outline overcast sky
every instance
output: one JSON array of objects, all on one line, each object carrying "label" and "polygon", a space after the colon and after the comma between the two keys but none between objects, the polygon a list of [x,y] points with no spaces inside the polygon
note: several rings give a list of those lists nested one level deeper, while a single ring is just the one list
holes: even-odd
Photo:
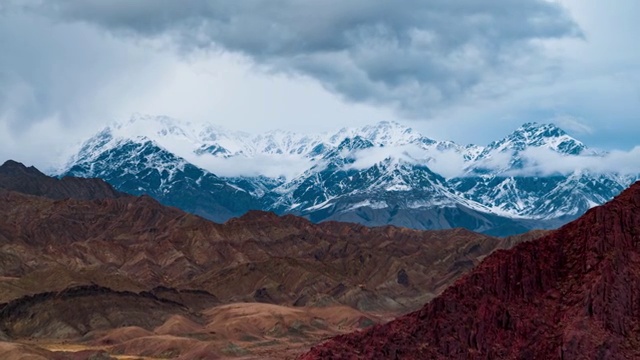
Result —
[{"label": "overcast sky", "polygon": [[431,138],[483,145],[502,137],[526,121],[554,122],[593,148],[629,150],[640,143],[640,50],[634,35],[640,33],[640,2],[633,0],[483,0],[401,0],[257,0],[253,1],[85,0],[0,0],[0,162],[9,157],[42,167],[61,158],[70,147],[112,121],[127,119],[133,113],[163,114],[185,120],[209,122],[233,129],[256,132],[279,128],[310,132],[335,130],[344,126],[358,126],[385,120],[398,120]]}]

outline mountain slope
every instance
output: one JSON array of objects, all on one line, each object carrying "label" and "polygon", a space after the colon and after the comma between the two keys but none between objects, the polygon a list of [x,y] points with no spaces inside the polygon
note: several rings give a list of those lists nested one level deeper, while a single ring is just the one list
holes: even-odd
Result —
[{"label": "mountain slope", "polygon": [[640,356],[638,331],[640,324],[640,281],[640,253],[638,249],[640,221],[640,183],[636,183],[608,204],[592,209],[579,219],[540,239],[492,254],[476,268],[419,311],[366,331],[338,337],[314,349],[301,359],[386,358],[423,359],[520,359],[524,358],[561,359],[595,358],[626,359]]},{"label": "mountain slope", "polygon": [[419,166],[388,160],[363,170],[342,168],[331,164],[322,171],[302,181],[291,194],[291,202],[296,201],[295,205],[284,209],[276,207],[275,211],[292,213],[306,217],[315,222],[320,222],[329,220],[354,222],[370,226],[385,224],[421,229],[447,229],[457,227],[462,227],[480,232],[500,234],[525,232],[528,228],[516,221],[492,214],[489,210],[458,195],[451,192],[446,186],[443,178],[426,167]]},{"label": "mountain slope", "polygon": [[[159,285],[175,288],[207,290],[223,301],[251,301],[268,294],[269,301],[281,304],[328,302],[398,311],[413,306],[441,290],[445,283],[433,279],[453,278],[473,266],[477,259],[498,248],[510,246],[510,240],[494,238],[457,229],[437,232],[424,232],[390,227],[371,229],[353,224],[329,223],[315,225],[303,219],[290,216],[280,218],[271,213],[253,212],[220,226],[172,208],[166,208],[148,197],[95,200],[90,202],[71,200],[54,201],[0,190],[0,214],[0,262],[3,275],[15,279],[0,282],[4,301],[34,291],[33,285],[48,291],[60,290],[69,284],[63,281],[100,284],[122,290],[151,289]],[[403,269],[411,280],[410,287],[396,283],[397,273]],[[446,260],[435,263],[440,257]]]}]

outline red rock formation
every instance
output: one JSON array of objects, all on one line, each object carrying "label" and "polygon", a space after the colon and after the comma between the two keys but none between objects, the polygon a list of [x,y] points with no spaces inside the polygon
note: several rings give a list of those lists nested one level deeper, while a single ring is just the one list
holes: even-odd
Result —
[{"label": "red rock formation", "polygon": [[579,219],[538,240],[521,244],[510,250],[497,250],[477,267],[420,310],[369,330],[337,337],[314,348],[300,359],[583,359],[640,359],[640,182],[636,184],[609,203],[592,209]]}]

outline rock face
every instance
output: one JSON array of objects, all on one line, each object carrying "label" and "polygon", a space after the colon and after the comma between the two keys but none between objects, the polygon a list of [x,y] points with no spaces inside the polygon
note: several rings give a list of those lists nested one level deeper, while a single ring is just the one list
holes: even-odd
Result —
[{"label": "rock face", "polygon": [[579,219],[538,240],[521,244],[510,250],[497,251],[445,292],[418,311],[366,331],[337,337],[313,349],[301,359],[579,359],[628,359],[640,357],[640,205],[640,182],[635,184],[606,205],[592,209]]}]

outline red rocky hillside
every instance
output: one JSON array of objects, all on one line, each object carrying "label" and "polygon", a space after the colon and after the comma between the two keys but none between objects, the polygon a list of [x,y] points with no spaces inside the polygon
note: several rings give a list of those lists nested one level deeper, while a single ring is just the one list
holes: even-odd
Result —
[{"label": "red rocky hillside", "polygon": [[501,250],[492,254],[475,269],[418,311],[362,332],[337,337],[313,349],[301,359],[608,359],[640,359],[640,183],[637,183],[609,203],[592,209],[579,219],[538,240],[521,244],[510,250]]}]

